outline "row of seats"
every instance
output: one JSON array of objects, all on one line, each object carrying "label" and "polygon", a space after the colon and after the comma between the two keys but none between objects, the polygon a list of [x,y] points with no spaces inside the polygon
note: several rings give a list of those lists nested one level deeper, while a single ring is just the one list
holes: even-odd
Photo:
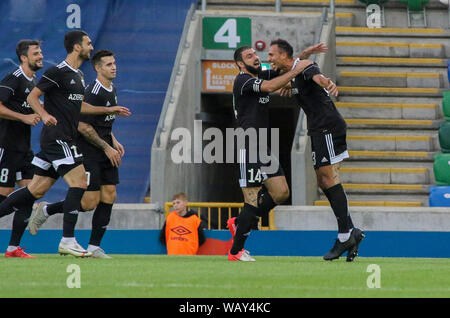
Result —
[{"label": "row of seats", "polygon": [[435,177],[436,184],[437,186],[430,188],[429,205],[432,206],[450,207],[450,91],[444,91],[442,105],[443,112],[446,121],[439,127],[438,138],[441,149],[441,153],[436,154],[434,158],[433,168]]},{"label": "row of seats", "polygon": [[[400,0],[400,2],[405,2],[409,10],[414,11],[418,11],[422,10],[425,5],[427,4],[429,0]],[[358,0],[361,2],[367,5],[374,4],[382,5],[388,2],[388,0]]]}]

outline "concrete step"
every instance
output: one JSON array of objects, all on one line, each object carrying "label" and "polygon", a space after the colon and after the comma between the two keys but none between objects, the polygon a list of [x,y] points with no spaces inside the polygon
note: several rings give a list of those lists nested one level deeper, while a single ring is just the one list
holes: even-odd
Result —
[{"label": "concrete step", "polygon": [[347,194],[372,194],[376,193],[381,194],[420,194],[425,195],[429,193],[429,184],[389,184],[365,183],[342,183],[342,184]]},{"label": "concrete step", "polygon": [[375,134],[356,134],[349,131],[347,135],[347,139],[348,149],[368,150],[377,151],[375,150],[388,151],[436,151],[435,145],[438,143],[437,136],[409,135],[397,135]]},{"label": "concrete step", "polygon": [[427,119],[432,120],[441,118],[442,116],[439,103],[414,103],[370,102],[346,102],[340,101],[334,103],[344,118],[375,118],[406,119]]},{"label": "concrete step", "polygon": [[438,97],[442,98],[442,96],[444,89],[436,88],[426,88],[404,87],[380,87],[358,86],[338,86],[339,96],[376,96],[411,97]]},{"label": "concrete step", "polygon": [[402,42],[382,41],[376,42],[375,40],[369,41],[361,41],[353,39],[348,39],[336,38],[336,56],[346,56],[395,57],[428,58],[443,58],[446,56],[445,47],[442,43],[424,43]]},{"label": "concrete step", "polygon": [[367,182],[379,184],[426,184],[430,183],[429,172],[428,168],[423,168],[411,167],[407,168],[381,167],[365,166],[367,167],[353,166],[347,165],[340,168],[340,181],[343,183],[367,183]]},{"label": "concrete step", "polygon": [[444,38],[448,39],[450,35],[449,30],[442,28],[412,28],[388,27],[378,28],[356,27],[336,26],[335,31],[337,36],[353,36],[357,37],[380,36],[384,36],[389,38],[398,37],[438,38]]},{"label": "concrete step", "polygon": [[416,88],[443,87],[443,77],[440,72],[393,72],[395,71],[387,72],[373,71],[339,70],[337,73],[337,81],[338,85],[347,86],[359,86],[382,87],[386,86],[399,87],[412,87]]},{"label": "concrete step", "polygon": [[434,162],[434,157],[437,152],[415,151],[384,151],[362,150],[348,150],[350,157],[347,161],[393,161],[416,162]]},{"label": "concrete step", "polygon": [[393,66],[422,67],[447,67],[447,63],[446,59],[438,58],[407,58],[385,57],[378,57],[362,56],[358,57],[352,56],[341,56],[337,58],[337,66],[349,66],[353,65],[360,66],[373,66],[377,67],[384,66]]},{"label": "concrete step", "polygon": [[[420,201],[399,201],[377,200],[352,200],[348,199],[348,205],[351,206],[379,206],[384,207],[382,206],[395,207],[419,207],[424,206],[424,203]],[[328,200],[317,200],[314,202],[314,206],[330,206],[330,204]]]},{"label": "concrete step", "polygon": [[354,118],[344,118],[349,128],[379,129],[426,129],[437,130],[443,121],[444,120],[430,120],[396,119],[388,119]]}]

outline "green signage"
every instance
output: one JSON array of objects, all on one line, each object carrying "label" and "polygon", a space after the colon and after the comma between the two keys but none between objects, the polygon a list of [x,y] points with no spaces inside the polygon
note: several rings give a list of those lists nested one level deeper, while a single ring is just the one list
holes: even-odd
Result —
[{"label": "green signage", "polygon": [[251,18],[211,17],[203,17],[203,47],[206,49],[223,49],[221,50],[235,49],[242,46],[251,46]]}]

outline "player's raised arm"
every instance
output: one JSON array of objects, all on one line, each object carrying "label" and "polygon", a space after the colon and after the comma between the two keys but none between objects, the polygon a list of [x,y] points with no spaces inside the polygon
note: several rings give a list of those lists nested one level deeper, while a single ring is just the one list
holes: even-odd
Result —
[{"label": "player's raised arm", "polygon": [[109,114],[113,114],[126,117],[131,115],[131,111],[127,108],[123,106],[108,106],[110,107],[102,106],[93,106],[83,101],[82,104],[81,109],[81,113],[83,114],[98,115]]},{"label": "player's raised arm", "polygon": [[329,94],[333,95],[334,96],[338,96],[338,91],[337,87],[333,81],[329,78],[326,77],[321,74],[316,74],[318,75],[314,75],[312,79],[315,82],[319,85],[327,90]]},{"label": "player's raised arm", "polygon": [[29,94],[27,98],[27,102],[36,114],[38,114],[46,126],[53,126],[57,124],[57,122],[56,118],[49,114],[44,108],[39,99],[40,96],[44,95],[43,91],[36,87],[34,87],[32,91]]},{"label": "player's raised arm", "polygon": [[261,83],[261,92],[273,92],[285,86],[295,77],[302,72],[305,68],[313,63],[312,61],[308,60],[302,60],[298,61],[293,69],[281,75],[270,80],[266,80]]},{"label": "player's raised arm", "polygon": [[318,43],[318,44],[311,46],[302,51],[301,53],[294,57],[294,58],[307,59],[312,55],[315,54],[324,53],[328,51],[328,47],[326,44],[322,43]]}]

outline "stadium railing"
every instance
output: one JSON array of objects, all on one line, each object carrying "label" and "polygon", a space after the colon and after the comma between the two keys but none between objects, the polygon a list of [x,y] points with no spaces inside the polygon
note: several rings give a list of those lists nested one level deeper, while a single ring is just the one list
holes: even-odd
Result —
[{"label": "stadium railing", "polygon": [[[240,213],[243,207],[244,203],[222,202],[188,202],[188,208],[197,208],[197,214],[208,226],[208,230],[215,229],[221,230],[223,229],[227,229],[226,224],[226,219],[236,216]],[[261,220],[260,218],[259,225],[259,230],[276,230],[274,222],[274,210],[269,211],[269,222],[268,226],[261,226]],[[170,212],[170,208],[174,206],[172,202],[165,202],[165,217]]]}]

